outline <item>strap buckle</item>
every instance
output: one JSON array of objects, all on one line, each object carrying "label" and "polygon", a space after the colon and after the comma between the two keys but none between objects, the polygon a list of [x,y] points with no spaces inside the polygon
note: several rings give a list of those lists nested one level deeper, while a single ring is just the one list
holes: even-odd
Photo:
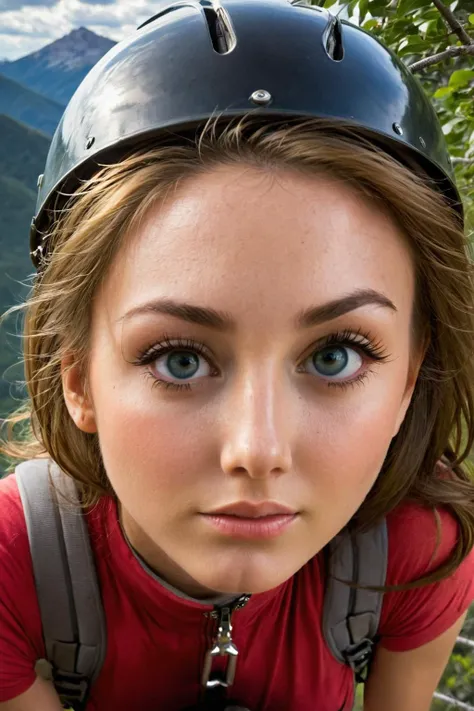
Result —
[{"label": "strap buckle", "polygon": [[363,638],[362,640],[346,649],[344,653],[344,656],[347,662],[354,671],[357,683],[362,683],[366,681],[368,673],[368,669],[372,656],[374,644],[373,641],[367,638]]},{"label": "strap buckle", "polygon": [[62,703],[71,706],[76,711],[83,711],[86,706],[89,689],[89,681],[87,677],[81,674],[70,672],[65,672],[55,668],[54,673],[54,686],[59,696]]}]

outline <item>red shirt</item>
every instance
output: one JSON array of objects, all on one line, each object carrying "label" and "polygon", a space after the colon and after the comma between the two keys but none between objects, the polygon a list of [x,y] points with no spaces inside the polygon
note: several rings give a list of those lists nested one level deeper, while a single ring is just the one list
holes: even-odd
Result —
[{"label": "red shirt", "polygon": [[[122,534],[114,501],[105,497],[87,516],[106,615],[108,642],[106,660],[92,692],[87,711],[130,711],[133,707],[145,711],[179,711],[197,702],[204,656],[207,649],[210,620],[205,615],[213,606],[183,598],[165,587],[137,559]],[[240,652],[232,697],[253,711],[315,711],[350,711],[354,693],[352,671],[334,659],[325,644],[321,630],[324,584],[322,558],[319,553],[289,580],[270,592],[253,595],[245,607],[233,614],[233,638]],[[26,691],[35,680],[34,663],[45,655],[25,522],[15,477],[11,475],[0,482],[0,702],[7,701]],[[474,599],[474,556],[473,552],[449,579],[420,589],[385,594],[380,629],[382,647],[399,652],[415,648],[435,639],[458,619]],[[441,509],[442,541],[436,560],[431,560],[435,548],[436,527],[433,513],[419,506],[404,504],[388,516],[389,548],[388,585],[411,581],[438,567],[451,554],[458,532],[456,521],[447,511]]]}]

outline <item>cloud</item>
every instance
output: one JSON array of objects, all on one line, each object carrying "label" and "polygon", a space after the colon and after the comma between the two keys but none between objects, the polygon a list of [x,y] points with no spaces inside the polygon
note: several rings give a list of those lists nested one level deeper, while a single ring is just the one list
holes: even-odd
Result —
[{"label": "cloud", "polygon": [[[57,4],[60,0],[0,0],[0,12],[17,11],[24,7],[39,6],[48,8],[53,6]],[[116,0],[112,0],[113,3]]]},{"label": "cloud", "polygon": [[[2,27],[1,34],[0,36],[17,36],[24,37],[26,36],[31,38],[29,31],[26,30],[20,27]],[[43,34],[39,35],[39,37],[37,33],[35,39],[39,38],[44,39],[45,37]]]},{"label": "cloud", "polygon": [[29,36],[19,35],[12,35],[0,34],[0,61],[6,59],[11,60],[39,50],[48,42],[42,37],[33,38]]},{"label": "cloud", "polygon": [[156,7],[163,5],[165,0],[0,0],[1,14],[0,41],[0,57],[13,60],[35,51],[47,44],[82,26],[118,41],[134,32],[139,25],[156,13]]}]

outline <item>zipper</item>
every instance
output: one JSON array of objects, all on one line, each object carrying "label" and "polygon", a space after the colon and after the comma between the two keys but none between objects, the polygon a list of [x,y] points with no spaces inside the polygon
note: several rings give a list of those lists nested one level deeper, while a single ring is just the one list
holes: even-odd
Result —
[{"label": "zipper", "polygon": [[[217,620],[217,628],[214,639],[205,656],[201,681],[204,689],[208,690],[220,688],[225,689],[229,687],[233,684],[235,677],[237,661],[239,652],[232,638],[232,616],[235,610],[243,608],[250,599],[250,595],[243,595],[230,606],[217,607],[210,613],[205,613],[210,617]],[[227,657],[224,676],[213,674],[214,661],[220,657]]]}]

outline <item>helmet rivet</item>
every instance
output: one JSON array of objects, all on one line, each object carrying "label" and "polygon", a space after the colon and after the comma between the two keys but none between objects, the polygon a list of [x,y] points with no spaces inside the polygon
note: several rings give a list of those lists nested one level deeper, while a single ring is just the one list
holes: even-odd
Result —
[{"label": "helmet rivet", "polygon": [[86,149],[90,149],[94,143],[95,141],[95,137],[93,136],[91,136],[87,138],[86,147]]},{"label": "helmet rivet", "polygon": [[263,89],[254,91],[251,95],[250,100],[254,103],[260,105],[266,105],[270,103],[272,99],[272,95],[266,90]]},{"label": "helmet rivet", "polygon": [[43,182],[44,176],[44,174],[39,174],[37,180],[37,187],[38,189],[41,188]]},{"label": "helmet rivet", "polygon": [[399,123],[395,122],[396,123],[393,123],[392,127],[394,131],[394,132],[401,136],[402,134],[403,136],[403,130]]},{"label": "helmet rivet", "polygon": [[420,136],[419,139],[420,143],[423,148],[426,148],[426,143],[423,137]]}]

